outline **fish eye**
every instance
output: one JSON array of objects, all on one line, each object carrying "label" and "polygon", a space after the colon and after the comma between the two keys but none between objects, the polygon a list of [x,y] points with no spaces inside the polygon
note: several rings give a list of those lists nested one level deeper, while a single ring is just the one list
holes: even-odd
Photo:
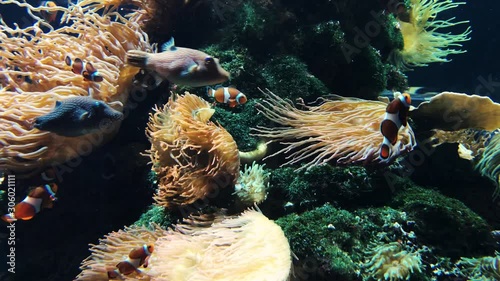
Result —
[{"label": "fish eye", "polygon": [[210,56],[207,56],[205,59],[205,63],[210,63],[214,61],[214,58]]}]

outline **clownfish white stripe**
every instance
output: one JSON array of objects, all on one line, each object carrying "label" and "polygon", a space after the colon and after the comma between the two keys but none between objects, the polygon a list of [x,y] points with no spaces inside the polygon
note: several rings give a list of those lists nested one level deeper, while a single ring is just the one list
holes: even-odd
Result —
[{"label": "clownfish white stripe", "polygon": [[35,213],[39,213],[40,212],[40,208],[43,200],[42,198],[36,198],[28,196],[21,202],[29,203],[28,204],[32,205],[35,209]]},{"label": "clownfish white stripe", "polygon": [[148,247],[145,243],[143,246],[143,249],[147,256],[151,255],[152,254],[148,249]]},{"label": "clownfish white stripe", "polygon": [[228,103],[228,102],[230,98],[229,88],[227,87],[222,88],[224,89],[224,103]]},{"label": "clownfish white stripe", "polygon": [[133,266],[133,267],[137,269],[138,267],[139,269],[141,258],[131,259],[130,257],[126,257],[128,258],[124,261],[126,262]]},{"label": "clownfish white stripe", "polygon": [[384,120],[389,120],[393,122],[396,126],[398,128],[400,128],[402,126],[402,122],[401,122],[397,113],[390,113],[386,112],[384,118]]}]

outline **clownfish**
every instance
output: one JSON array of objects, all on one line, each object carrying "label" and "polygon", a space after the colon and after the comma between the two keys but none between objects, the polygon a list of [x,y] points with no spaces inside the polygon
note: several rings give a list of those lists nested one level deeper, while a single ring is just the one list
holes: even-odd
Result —
[{"label": "clownfish", "polygon": [[231,87],[220,87],[215,89],[209,88],[208,87],[207,94],[209,97],[213,97],[217,102],[222,103],[228,104],[228,106],[232,108],[246,103],[247,101],[247,97],[241,92],[235,88]]},{"label": "clownfish", "polygon": [[[41,10],[40,13],[44,20],[50,23],[55,21],[57,17],[57,11],[53,11]],[[50,8],[57,7],[57,5],[55,2],[51,1],[43,1],[39,4],[41,8],[46,7]]]},{"label": "clownfish", "polygon": [[162,52],[158,53],[149,53],[138,50],[129,50],[126,55],[126,61],[129,65],[152,71],[156,74],[159,81],[166,80],[174,84],[194,87],[198,87],[223,83],[229,79],[230,75],[220,64],[218,59],[211,56],[201,51],[195,49],[176,47],[173,37],[169,41],[162,45]]},{"label": "clownfish", "polygon": [[85,63],[84,61],[79,58],[75,58],[74,62],[69,56],[66,56],[65,61],[67,65],[72,67],[72,71],[73,73],[82,75],[86,81],[101,82],[103,81],[103,78],[90,62]]},{"label": "clownfish", "polygon": [[384,138],[380,149],[379,158],[383,160],[387,160],[391,155],[393,146],[396,144],[399,130],[401,126],[407,126],[408,114],[411,102],[411,98],[409,94],[405,93],[394,99],[394,100],[388,104],[384,118],[380,126],[380,130]]},{"label": "clownfish", "polygon": [[122,274],[124,275],[128,275],[134,272],[141,274],[141,272],[138,268],[142,266],[145,268],[148,266],[148,262],[149,258],[154,250],[154,246],[151,244],[146,245],[145,243],[144,245],[134,249],[130,252],[126,260],[119,262],[116,266],[117,269],[112,270],[108,270],[107,273],[109,279],[113,279],[120,278]]},{"label": "clownfish", "polygon": [[55,183],[37,187],[29,192],[28,196],[21,202],[17,204],[14,208],[14,213],[8,214],[1,217],[6,222],[10,223],[14,222],[18,220],[29,220],[32,218],[44,208],[53,208],[53,202],[58,199],[55,197],[58,187]]}]

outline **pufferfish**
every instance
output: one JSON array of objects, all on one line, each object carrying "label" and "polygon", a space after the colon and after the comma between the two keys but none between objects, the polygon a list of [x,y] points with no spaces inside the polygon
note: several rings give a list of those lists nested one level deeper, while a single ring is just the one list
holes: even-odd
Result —
[{"label": "pufferfish", "polygon": [[162,45],[162,52],[158,53],[149,53],[138,50],[131,50],[127,52],[126,61],[130,65],[153,71],[163,80],[167,80],[174,84],[196,87],[211,85],[222,83],[228,80],[231,75],[221,67],[218,59],[198,50],[187,48],[176,47],[172,37],[169,41]]},{"label": "pufferfish", "polygon": [[409,109],[411,104],[411,98],[409,94],[405,93],[390,102],[386,108],[386,112],[384,118],[380,126],[380,130],[384,138],[380,149],[379,158],[383,161],[389,159],[393,151],[393,146],[397,143],[398,133],[401,126],[407,126],[407,122]]},{"label": "pufferfish", "polygon": [[9,223],[14,222],[18,220],[29,220],[32,218],[44,208],[53,208],[53,202],[58,199],[55,197],[58,187],[56,184],[44,184],[46,185],[37,187],[30,191],[23,201],[15,205],[13,214],[2,215],[1,219]]},{"label": "pufferfish", "polygon": [[[103,128],[101,126],[106,124],[110,125],[124,118],[122,113],[110,107],[111,106],[103,101],[94,99],[86,96],[70,97],[62,101],[56,101],[55,108],[50,112],[44,115],[37,117],[34,122],[33,127],[40,130],[50,131],[61,136],[74,137],[94,132]],[[116,104],[121,102],[112,102]]]}]

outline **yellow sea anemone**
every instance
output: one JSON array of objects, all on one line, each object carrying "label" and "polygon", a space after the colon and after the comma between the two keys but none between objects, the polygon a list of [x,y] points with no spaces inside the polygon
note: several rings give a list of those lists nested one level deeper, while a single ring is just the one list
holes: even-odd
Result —
[{"label": "yellow sea anemone", "polygon": [[209,103],[195,95],[187,93],[182,96],[171,97],[162,109],[157,108],[150,118],[147,130],[147,134],[152,145],[148,153],[153,165],[152,170],[157,173],[159,186],[158,191],[154,198],[158,204],[167,207],[190,204],[194,203],[196,200],[206,198],[209,193],[216,192],[218,188],[223,188],[234,184],[239,175],[239,168],[240,164],[237,145],[232,137],[225,129],[209,120],[214,112]]},{"label": "yellow sea anemone", "polygon": [[399,21],[400,30],[403,36],[404,44],[403,50],[397,53],[395,57],[397,64],[404,68],[409,68],[417,66],[426,66],[430,63],[435,62],[447,62],[451,60],[447,58],[448,55],[464,53],[465,50],[460,49],[462,42],[470,40],[469,36],[471,32],[470,26],[463,32],[459,34],[443,33],[438,31],[458,25],[466,24],[470,21],[460,21],[454,22],[455,17],[444,20],[436,20],[438,14],[444,11],[455,8],[466,3],[464,2],[454,2],[451,0],[410,0],[410,22]]}]

